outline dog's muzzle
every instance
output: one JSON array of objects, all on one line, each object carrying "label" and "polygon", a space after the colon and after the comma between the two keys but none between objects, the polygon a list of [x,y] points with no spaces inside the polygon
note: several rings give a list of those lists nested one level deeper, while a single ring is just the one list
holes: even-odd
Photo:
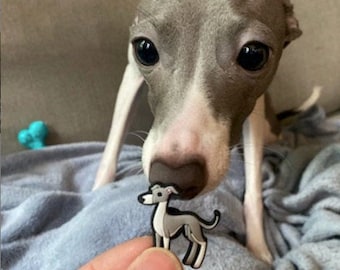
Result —
[{"label": "dog's muzzle", "polygon": [[171,166],[162,161],[155,161],[151,163],[149,178],[150,184],[160,183],[169,185],[172,184],[176,185],[179,189],[180,197],[183,199],[190,199],[194,197],[200,193],[204,188],[206,184],[206,178],[205,167],[202,163],[198,161],[194,161],[181,165]]},{"label": "dog's muzzle", "polygon": [[147,204],[145,205],[152,204],[153,204],[152,194],[146,193],[147,194],[142,194],[138,196],[138,201],[142,204]]}]

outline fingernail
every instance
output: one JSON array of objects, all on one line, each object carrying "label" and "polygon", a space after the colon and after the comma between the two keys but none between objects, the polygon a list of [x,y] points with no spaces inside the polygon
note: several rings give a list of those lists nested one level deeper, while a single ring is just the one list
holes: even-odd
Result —
[{"label": "fingernail", "polygon": [[150,248],[143,252],[133,263],[128,270],[181,270],[183,269],[181,264],[177,258],[174,254],[165,249],[157,248]]}]

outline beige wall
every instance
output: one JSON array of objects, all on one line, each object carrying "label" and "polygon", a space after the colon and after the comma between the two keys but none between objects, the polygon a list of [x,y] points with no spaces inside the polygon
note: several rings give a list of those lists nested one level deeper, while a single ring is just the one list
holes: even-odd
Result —
[{"label": "beige wall", "polygon": [[271,94],[275,108],[279,111],[299,105],[308,96],[314,85],[320,85],[324,87],[324,92],[321,98],[321,103],[329,112],[340,108],[340,4],[340,0],[327,0],[323,1],[315,0],[292,0],[295,6],[296,15],[300,23],[300,27],[303,31],[303,35],[289,46],[284,53],[280,65],[277,75],[270,88]]}]

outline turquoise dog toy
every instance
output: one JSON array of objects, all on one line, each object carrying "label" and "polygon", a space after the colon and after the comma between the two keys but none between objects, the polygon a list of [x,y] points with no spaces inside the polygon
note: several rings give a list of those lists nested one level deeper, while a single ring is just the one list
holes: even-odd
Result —
[{"label": "turquoise dog toy", "polygon": [[48,129],[46,124],[42,121],[34,121],[29,125],[28,129],[24,129],[18,132],[17,138],[20,144],[29,149],[40,149],[44,147],[45,147],[45,140],[48,134]]}]

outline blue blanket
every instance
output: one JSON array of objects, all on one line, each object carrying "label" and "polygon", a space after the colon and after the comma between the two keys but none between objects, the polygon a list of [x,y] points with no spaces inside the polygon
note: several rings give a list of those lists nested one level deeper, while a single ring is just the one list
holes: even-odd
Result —
[{"label": "blue blanket", "polygon": [[[1,198],[1,269],[61,269],[77,269],[95,256],[124,241],[139,236],[151,234],[150,218],[153,208],[138,203],[137,196],[148,190],[148,183],[140,170],[141,148],[134,146],[124,146],[119,163],[117,181],[103,187],[95,191],[91,191],[97,167],[104,147],[104,143],[82,143],[49,147],[38,151],[28,151],[4,157],[2,163]],[[310,142],[306,145],[295,148],[281,144],[273,145],[266,150],[263,168],[263,195],[265,207],[265,228],[267,240],[274,258],[274,269],[339,269],[340,239],[340,149],[339,136],[333,134],[331,138],[336,138],[334,143],[316,144]],[[208,248],[205,260],[201,269],[272,269],[252,256],[244,246],[245,230],[243,211],[244,178],[242,149],[236,147],[231,154],[231,169],[219,187],[212,192],[188,202],[173,201],[172,205],[179,208],[194,211],[206,219],[212,219],[212,210],[217,209],[222,213],[222,218],[217,228],[206,234],[208,241]],[[187,240],[183,237],[172,241],[172,250],[182,259],[188,244]]]}]

